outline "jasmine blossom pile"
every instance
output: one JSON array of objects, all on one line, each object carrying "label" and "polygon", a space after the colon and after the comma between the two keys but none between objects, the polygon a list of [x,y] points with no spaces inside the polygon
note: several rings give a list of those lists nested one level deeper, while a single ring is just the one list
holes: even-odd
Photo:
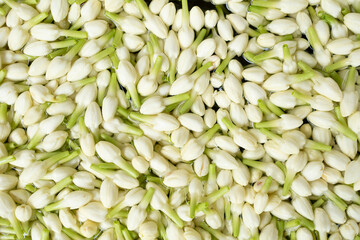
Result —
[{"label": "jasmine blossom pile", "polygon": [[251,0],[215,0],[211,2],[155,0],[146,2],[142,0],[0,0],[0,239],[67,240],[97,239],[102,240],[209,240],[213,239],[292,240],[331,239],[360,240],[360,158],[358,152],[360,133],[359,79],[360,52],[360,2],[356,0]]}]

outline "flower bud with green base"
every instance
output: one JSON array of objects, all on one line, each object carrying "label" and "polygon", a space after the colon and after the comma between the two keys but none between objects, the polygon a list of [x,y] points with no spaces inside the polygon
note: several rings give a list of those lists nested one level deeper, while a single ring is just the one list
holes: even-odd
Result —
[{"label": "flower bud with green base", "polygon": [[22,25],[17,26],[13,28],[10,32],[8,39],[8,45],[10,49],[14,51],[18,50],[24,46],[29,38],[30,38],[29,30],[33,27],[40,23],[42,21],[47,17],[47,13],[42,13],[35,16],[34,16]]}]

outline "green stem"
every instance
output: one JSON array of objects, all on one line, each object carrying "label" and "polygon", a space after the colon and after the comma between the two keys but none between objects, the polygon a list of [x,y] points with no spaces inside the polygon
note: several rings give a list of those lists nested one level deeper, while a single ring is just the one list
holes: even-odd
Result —
[{"label": "green stem", "polygon": [[289,75],[289,79],[291,84],[302,82],[306,80],[311,79],[313,76],[314,78],[315,73],[312,71],[310,72],[305,72],[301,74],[299,74]]},{"label": "green stem", "polygon": [[92,64],[94,64],[99,61],[106,57],[107,56],[113,53],[114,51],[115,53],[115,48],[113,47],[109,47],[101,51],[93,56],[89,58],[89,62]]},{"label": "green stem", "polygon": [[344,125],[343,124],[339,122],[335,122],[334,127],[334,129],[340,132],[344,135],[350,139],[354,141],[357,141],[358,136],[357,135],[357,134],[352,131],[348,126]]},{"label": "green stem", "polygon": [[296,227],[300,225],[300,221],[297,219],[292,219],[294,220],[287,221],[285,224],[284,228],[287,229]]},{"label": "green stem", "polygon": [[102,139],[111,143],[120,148],[121,146],[121,144],[113,138],[105,133],[101,133],[101,135],[100,135]]},{"label": "green stem", "polygon": [[254,55],[254,60],[255,62],[259,62],[272,58],[277,57],[277,53],[273,49],[271,50],[265,51],[255,56]]},{"label": "green stem", "polygon": [[69,60],[69,61],[73,59],[76,56],[83,46],[85,44],[86,40],[82,39],[80,40],[78,40],[78,42],[64,55],[65,59]]},{"label": "green stem", "polygon": [[318,142],[308,139],[306,141],[305,147],[304,145],[305,148],[317,150],[322,151],[331,151],[332,147],[329,145],[328,145]]},{"label": "green stem", "polygon": [[2,83],[5,78],[6,74],[7,74],[7,70],[3,69],[1,70],[0,71],[0,85]]},{"label": "green stem", "polygon": [[58,50],[51,52],[53,53],[48,54],[48,56],[50,59],[54,59],[55,57],[64,55],[67,51],[69,49],[65,48],[63,48]]},{"label": "green stem", "polygon": [[85,238],[81,235],[77,233],[73,230],[68,228],[62,228],[62,232],[67,235],[70,239],[75,240],[82,240],[87,239]]},{"label": "green stem", "polygon": [[150,11],[145,1],[143,0],[136,0],[137,5],[139,8],[139,9],[145,18],[146,19],[152,17],[153,15]]},{"label": "green stem", "polygon": [[278,232],[278,240],[283,240],[283,237],[285,228],[285,224],[283,220],[277,219],[276,224],[276,225]]},{"label": "green stem", "polygon": [[208,226],[205,222],[202,222],[198,225],[206,231],[208,232],[217,239],[227,239],[227,236],[222,233],[221,231],[217,230],[214,229]]},{"label": "green stem", "polygon": [[296,174],[297,173],[293,171],[289,171],[289,169],[287,169],[285,177],[285,182],[283,186],[282,194],[283,196],[287,196],[290,190],[291,186]]},{"label": "green stem", "polygon": [[306,103],[309,103],[307,102],[311,101],[312,97],[308,95],[301,93],[295,90],[292,93],[292,94],[295,98],[300,100]]},{"label": "green stem", "polygon": [[50,233],[48,229],[43,229],[41,235],[41,240],[49,240],[49,235]]},{"label": "green stem", "polygon": [[117,220],[113,222],[115,232],[116,240],[124,240],[124,238],[122,234],[121,227],[119,220]]},{"label": "green stem", "polygon": [[119,170],[120,168],[116,165],[113,163],[100,163],[96,165],[98,166],[98,167],[102,169],[109,170]]},{"label": "green stem", "polygon": [[84,112],[85,106],[83,106],[77,105],[74,111],[70,116],[68,120],[68,124],[67,122],[66,126],[69,130],[70,129],[75,125],[80,115]]},{"label": "green stem", "polygon": [[68,40],[64,40],[50,43],[51,48],[54,49],[64,48],[68,47],[73,46],[76,44],[76,40],[72,39]]},{"label": "green stem", "polygon": [[217,5],[215,6],[219,16],[219,19],[225,19],[224,13],[223,9],[221,5]]},{"label": "green stem", "polygon": [[135,170],[131,164],[130,164],[125,160],[120,157],[114,159],[114,163],[120,168],[125,171],[130,175],[135,178],[138,178],[140,174],[139,173],[136,169]]},{"label": "green stem", "polygon": [[29,191],[29,192],[33,193],[37,191],[36,186],[35,188],[32,184],[28,184],[25,186],[25,190]]},{"label": "green stem", "polygon": [[220,189],[213,192],[207,196],[206,200],[209,204],[210,205],[214,203],[230,190],[231,189],[227,186],[225,186],[221,188]]},{"label": "green stem", "polygon": [[194,80],[194,81],[200,77],[201,75],[205,73],[212,64],[211,62],[208,62],[206,63],[201,67],[195,71],[195,72],[190,75],[190,78]]},{"label": "green stem", "polygon": [[224,116],[221,120],[224,125],[228,128],[230,132],[233,131],[235,131],[237,128],[229,118],[225,117]]},{"label": "green stem", "polygon": [[18,220],[15,216],[15,214],[14,214],[8,219],[11,224],[11,225],[13,228],[17,237],[17,238],[21,239],[23,237],[23,233],[20,222]]},{"label": "green stem", "polygon": [[272,182],[272,177],[268,176],[265,181],[263,186],[261,190],[262,193],[267,193],[269,190],[271,186]]},{"label": "green stem", "polygon": [[34,26],[38,24],[48,17],[48,13],[42,12],[44,13],[41,13],[29,20],[25,22],[22,26],[23,29],[27,31],[28,31]]},{"label": "green stem", "polygon": [[122,31],[118,28],[117,27],[114,35],[112,45],[114,46],[112,47],[118,48],[122,46],[122,41],[123,31]]},{"label": "green stem", "polygon": [[190,199],[190,218],[194,218],[195,217],[195,213],[197,212],[195,212],[197,204],[198,204],[198,200],[199,200],[197,195],[192,195]]},{"label": "green stem", "polygon": [[139,204],[139,208],[140,207],[144,209],[146,209],[150,203],[151,200],[155,190],[154,188],[150,187],[147,191],[143,198]]},{"label": "green stem", "polygon": [[325,72],[331,72],[342,68],[347,66],[348,64],[349,66],[348,59],[349,58],[345,58],[343,59],[342,59],[334,63],[329,65],[324,68]]},{"label": "green stem", "polygon": [[257,128],[274,128],[279,127],[278,120],[280,119],[277,119],[273,120],[267,121],[256,123],[254,123],[254,127]]},{"label": "green stem", "polygon": [[0,160],[0,166],[11,162],[16,160],[14,156],[12,155],[8,155],[10,156],[1,157]]},{"label": "green stem", "polygon": [[114,52],[109,55],[109,56],[112,63],[116,70],[117,68],[118,70],[118,66],[120,61],[118,57],[117,56],[116,52]]},{"label": "green stem", "polygon": [[89,132],[86,126],[84,121],[84,117],[82,116],[78,118],[78,122],[80,131],[80,135],[84,135],[88,133]]},{"label": "green stem", "polygon": [[267,106],[273,113],[279,117],[284,114],[284,111],[282,109],[275,105],[269,100],[265,100],[265,102]]},{"label": "green stem", "polygon": [[259,25],[257,29],[260,34],[268,33],[268,32],[264,26],[263,25]]},{"label": "green stem", "polygon": [[269,8],[277,8],[278,2],[276,1],[270,1],[258,0],[254,0],[251,5],[254,6]]},{"label": "green stem", "polygon": [[181,0],[182,4],[182,26],[185,27],[189,27],[190,15],[189,17],[188,1],[186,0]]},{"label": "green stem", "polygon": [[72,182],[72,178],[73,177],[69,176],[65,178],[56,183],[53,187],[50,188],[50,193],[51,195],[55,195],[63,189]]},{"label": "green stem", "polygon": [[259,65],[260,63],[255,61],[255,55],[252,53],[247,51],[243,53],[243,56],[248,62],[253,63]]},{"label": "green stem", "polygon": [[299,220],[301,225],[307,228],[311,231],[314,231],[315,227],[313,221],[310,220],[304,217],[299,214],[296,215],[296,216],[298,220]]},{"label": "green stem", "polygon": [[175,103],[181,102],[185,100],[187,100],[191,97],[190,96],[188,93],[185,93],[177,95],[164,98],[163,101],[165,106],[171,105]]},{"label": "green stem", "polygon": [[323,48],[323,47],[320,40],[314,27],[312,26],[311,25],[308,29],[308,34],[310,39],[311,39],[310,43],[314,50],[317,51]]},{"label": "green stem", "polygon": [[334,193],[332,191],[328,190],[324,193],[324,196],[331,201],[338,207],[343,211],[345,211],[347,209],[347,205],[346,202],[345,202],[339,197]]},{"label": "green stem", "polygon": [[[196,92],[195,91],[191,91],[191,96],[190,98],[188,97],[187,101],[181,106],[179,111],[180,115],[187,113],[195,101],[197,96],[198,96]],[[190,95],[188,94],[187,94],[188,96]]]},{"label": "green stem", "polygon": [[191,48],[195,50],[201,42],[202,42],[206,35],[206,31],[207,33],[206,29],[202,29],[202,31],[201,29],[193,43],[191,44],[190,48]]},{"label": "green stem", "polygon": [[226,57],[217,68],[214,73],[221,74],[228,65],[231,60],[236,56],[236,53],[230,50],[228,53],[228,55]]},{"label": "green stem", "polygon": [[198,140],[201,144],[205,145],[206,143],[210,141],[213,136],[220,128],[221,127],[217,124],[215,124],[215,125],[204,133],[199,137],[198,136]]},{"label": "green stem", "polygon": [[258,105],[260,109],[265,115],[269,115],[272,114],[272,113],[268,107],[267,107],[265,103],[262,99],[258,99]]},{"label": "green stem", "polygon": [[291,59],[291,54],[289,48],[287,44],[284,44],[283,47],[283,56],[284,60],[291,60],[292,58]]},{"label": "green stem", "polygon": [[11,225],[9,221],[7,219],[1,218],[0,219],[0,226],[10,226]]},{"label": "green stem", "polygon": [[123,226],[122,229],[122,233],[125,239],[126,240],[133,240],[133,238],[131,234],[127,228]]},{"label": "green stem", "polygon": [[242,163],[243,161],[243,165],[244,164],[251,167],[261,170],[263,170],[265,168],[264,163],[265,162],[261,162],[253,160],[247,159],[243,159]]},{"label": "green stem", "polygon": [[77,151],[74,151],[69,155],[63,158],[59,161],[59,164],[63,164],[69,161],[70,161],[76,157],[80,154],[80,150],[75,150]]},{"label": "green stem", "polygon": [[239,235],[240,231],[240,216],[238,215],[234,215],[233,213],[232,218],[232,223],[233,235],[236,239]]},{"label": "green stem", "polygon": [[264,134],[267,138],[274,140],[279,140],[282,138],[276,134],[265,128],[259,128],[260,132]]},{"label": "green stem", "polygon": [[169,83],[171,84],[175,81],[176,67],[176,59],[171,59],[170,62],[170,67],[168,75]]},{"label": "green stem", "polygon": [[91,77],[87,78],[84,79],[80,80],[79,80],[75,82],[71,83],[76,89],[80,88],[88,84],[92,83],[96,81],[96,77]]},{"label": "green stem", "polygon": [[275,165],[279,167],[279,168],[284,174],[285,176],[287,174],[287,170],[285,166],[282,162],[278,161],[277,162],[276,160]]},{"label": "green stem", "polygon": [[314,210],[315,209],[322,206],[323,203],[325,202],[323,198],[318,199],[312,206]]},{"label": "green stem", "polygon": [[356,71],[357,71],[355,67],[350,67],[348,73],[346,80],[345,87],[344,91],[355,91],[356,75]]}]

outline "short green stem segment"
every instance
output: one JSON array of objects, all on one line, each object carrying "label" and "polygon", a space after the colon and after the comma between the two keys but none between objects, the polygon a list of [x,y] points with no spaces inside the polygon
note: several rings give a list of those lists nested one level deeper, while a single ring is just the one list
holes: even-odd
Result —
[{"label": "short green stem segment", "polygon": [[283,186],[282,194],[283,196],[287,196],[290,190],[291,186],[296,174],[296,172],[292,171],[289,170],[291,169],[287,169],[285,177],[285,182]]},{"label": "short green stem segment", "polygon": [[328,145],[318,142],[308,139],[307,138],[306,143],[304,147],[306,148],[322,151],[331,151],[332,147],[329,145]]},{"label": "short green stem segment", "polygon": [[198,141],[202,144],[204,145],[211,140],[211,139],[214,135],[220,128],[221,127],[217,124],[216,124],[206,132],[199,137],[198,136]]},{"label": "short green stem segment", "polygon": [[16,160],[14,156],[10,155],[11,156],[1,157],[0,160],[0,166],[4,164],[6,164]]},{"label": "short green stem segment", "polygon": [[263,186],[261,190],[262,193],[267,193],[269,190],[271,186],[273,178],[270,176],[268,176],[265,181]]},{"label": "short green stem segment", "polygon": [[213,192],[207,196],[206,200],[209,204],[210,205],[214,203],[225,194],[231,189],[227,186],[225,186],[223,187],[218,190]]},{"label": "short green stem segment", "polygon": [[323,198],[318,199],[315,203],[312,204],[313,209],[315,209],[322,206],[323,203],[325,202]]},{"label": "short green stem segment", "polygon": [[72,182],[72,177],[70,176],[67,177],[61,180],[52,187],[50,189],[50,194],[53,195],[57,194],[59,192]]},{"label": "short green stem segment", "polygon": [[345,211],[347,209],[347,205],[346,202],[345,202],[339,197],[334,193],[332,191],[328,190],[324,193],[324,196],[331,201],[338,207],[343,211]]},{"label": "short green stem segment", "polygon": [[231,60],[236,56],[236,53],[232,51],[229,51],[226,57],[217,68],[214,73],[221,74],[228,65]]}]

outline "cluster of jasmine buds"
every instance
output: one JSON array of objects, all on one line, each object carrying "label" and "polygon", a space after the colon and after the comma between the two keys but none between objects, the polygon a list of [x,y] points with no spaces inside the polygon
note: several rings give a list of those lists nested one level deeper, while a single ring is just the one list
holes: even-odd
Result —
[{"label": "cluster of jasmine buds", "polygon": [[0,239],[69,240],[91,239],[108,240],[211,240],[337,239],[360,240],[360,158],[358,151],[360,139],[359,77],[360,55],[360,2],[356,0],[216,0],[210,1],[174,0],[26,0],[22,1],[4,0],[0,2]]}]

